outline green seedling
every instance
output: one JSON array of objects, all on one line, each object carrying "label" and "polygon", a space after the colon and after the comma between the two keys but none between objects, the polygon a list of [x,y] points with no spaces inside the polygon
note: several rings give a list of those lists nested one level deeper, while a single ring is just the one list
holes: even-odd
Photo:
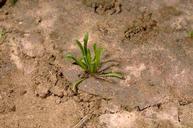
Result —
[{"label": "green seedling", "polygon": [[95,42],[93,45],[93,53],[94,55],[91,54],[91,50],[87,47],[88,41],[89,38],[88,33],[86,33],[83,40],[83,43],[82,43],[78,40],[76,40],[76,44],[77,44],[81,52],[81,56],[78,58],[71,54],[67,54],[67,58],[68,58],[74,61],[74,63],[72,64],[78,65],[84,72],[84,73],[80,80],[79,80],[72,85],[72,89],[73,91],[77,91],[77,87],[80,83],[88,78],[90,77],[88,76],[93,76],[97,78],[103,78],[101,79],[108,77],[114,77],[122,79],[124,78],[122,74],[123,73],[115,72],[105,72],[104,70],[100,71],[101,65],[102,67],[101,59],[103,51],[103,49],[98,47],[97,46]]},{"label": "green seedling", "polygon": [[188,37],[193,38],[193,30],[189,32],[188,33]]},{"label": "green seedling", "polygon": [[5,30],[4,29],[0,29],[0,40],[2,40],[5,36]]},{"label": "green seedling", "polygon": [[17,1],[18,0],[10,0],[11,5],[15,5]]}]

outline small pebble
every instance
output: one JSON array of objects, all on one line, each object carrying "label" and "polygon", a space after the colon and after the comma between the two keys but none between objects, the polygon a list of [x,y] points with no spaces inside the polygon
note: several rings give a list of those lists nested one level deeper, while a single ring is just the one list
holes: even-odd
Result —
[{"label": "small pebble", "polygon": [[73,97],[74,101],[79,102],[82,100],[77,96],[75,96]]},{"label": "small pebble", "polygon": [[5,14],[6,15],[8,15],[10,13],[6,11]]},{"label": "small pebble", "polygon": [[19,25],[23,24],[23,22],[19,22]]},{"label": "small pebble", "polygon": [[12,111],[16,111],[16,106],[14,105],[10,107],[11,112]]},{"label": "small pebble", "polygon": [[38,17],[35,22],[38,24],[41,23],[42,19],[39,17]]},{"label": "small pebble", "polygon": [[50,87],[38,86],[37,90],[35,92],[36,96],[38,96],[42,98],[46,98],[49,94],[50,93],[49,88]]},{"label": "small pebble", "polygon": [[20,96],[22,96],[26,94],[28,92],[25,90],[21,90],[20,92]]},{"label": "small pebble", "polygon": [[44,107],[39,107],[39,110],[44,110]]},{"label": "small pebble", "polygon": [[62,103],[61,102],[61,99],[59,98],[60,99],[56,99],[55,103],[58,104]]},{"label": "small pebble", "polygon": [[63,89],[58,87],[59,86],[55,86],[51,88],[50,91],[50,92],[56,96],[57,96],[62,98],[64,96]]}]

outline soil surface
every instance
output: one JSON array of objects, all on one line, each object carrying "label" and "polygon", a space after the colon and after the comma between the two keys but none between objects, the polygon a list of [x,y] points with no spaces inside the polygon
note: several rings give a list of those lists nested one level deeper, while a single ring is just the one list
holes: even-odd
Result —
[{"label": "soil surface", "polygon": [[[193,1],[175,0],[96,0],[19,0],[14,4],[7,0],[0,0],[0,128],[193,128],[193,39],[186,34],[193,30]],[[114,78],[109,81],[102,80],[90,77],[79,85],[79,89],[77,94],[73,93],[70,89],[73,82],[79,79],[79,76],[82,72],[80,68],[65,59],[65,55],[70,52],[78,55],[80,54],[75,44],[76,39],[82,40],[83,35],[86,31],[90,34],[89,47],[95,42],[106,50],[102,60],[112,60],[117,61],[110,70],[123,72],[126,80],[121,80]],[[106,67],[110,65],[102,65]]]}]

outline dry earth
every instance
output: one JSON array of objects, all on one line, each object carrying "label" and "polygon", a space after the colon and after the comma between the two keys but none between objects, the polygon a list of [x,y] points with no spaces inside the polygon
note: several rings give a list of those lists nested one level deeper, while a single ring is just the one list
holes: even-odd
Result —
[{"label": "dry earth", "polygon": [[[193,29],[193,0],[164,0],[160,1],[156,0],[18,0],[15,5],[11,5],[8,0],[0,9],[0,120],[0,128],[105,128],[193,128],[193,39],[187,37],[187,32]],[[126,80],[121,80],[113,79],[113,82],[107,82],[92,78],[86,80],[80,85],[78,94],[75,94],[70,91],[69,87],[73,81],[77,80],[80,69],[65,59],[65,54],[69,52],[79,54],[78,50],[74,42],[76,38],[80,40],[85,32],[89,32],[90,36],[91,46],[95,42],[105,49],[105,54],[104,59],[113,59],[119,62],[119,65],[114,66],[111,70],[120,71],[125,74]]]}]

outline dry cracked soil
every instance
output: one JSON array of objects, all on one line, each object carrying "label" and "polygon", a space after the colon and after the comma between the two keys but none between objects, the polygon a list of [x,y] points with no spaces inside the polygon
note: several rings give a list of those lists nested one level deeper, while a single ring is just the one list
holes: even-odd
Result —
[{"label": "dry cracked soil", "polygon": [[[11,3],[12,0],[0,0],[0,128],[193,128],[193,39],[186,34],[193,30],[193,0],[164,0],[160,1],[156,0],[17,0],[15,4]],[[108,81],[92,78],[87,79],[79,85],[78,93],[74,93],[69,89],[73,82],[78,79],[81,72],[80,68],[65,59],[65,55],[70,51],[78,56],[79,52],[75,44],[76,39],[82,39],[84,32],[89,32],[90,38],[89,48],[95,42],[105,49],[103,60],[113,60],[117,63],[112,65],[111,70],[123,72],[126,80],[113,79]]]}]

